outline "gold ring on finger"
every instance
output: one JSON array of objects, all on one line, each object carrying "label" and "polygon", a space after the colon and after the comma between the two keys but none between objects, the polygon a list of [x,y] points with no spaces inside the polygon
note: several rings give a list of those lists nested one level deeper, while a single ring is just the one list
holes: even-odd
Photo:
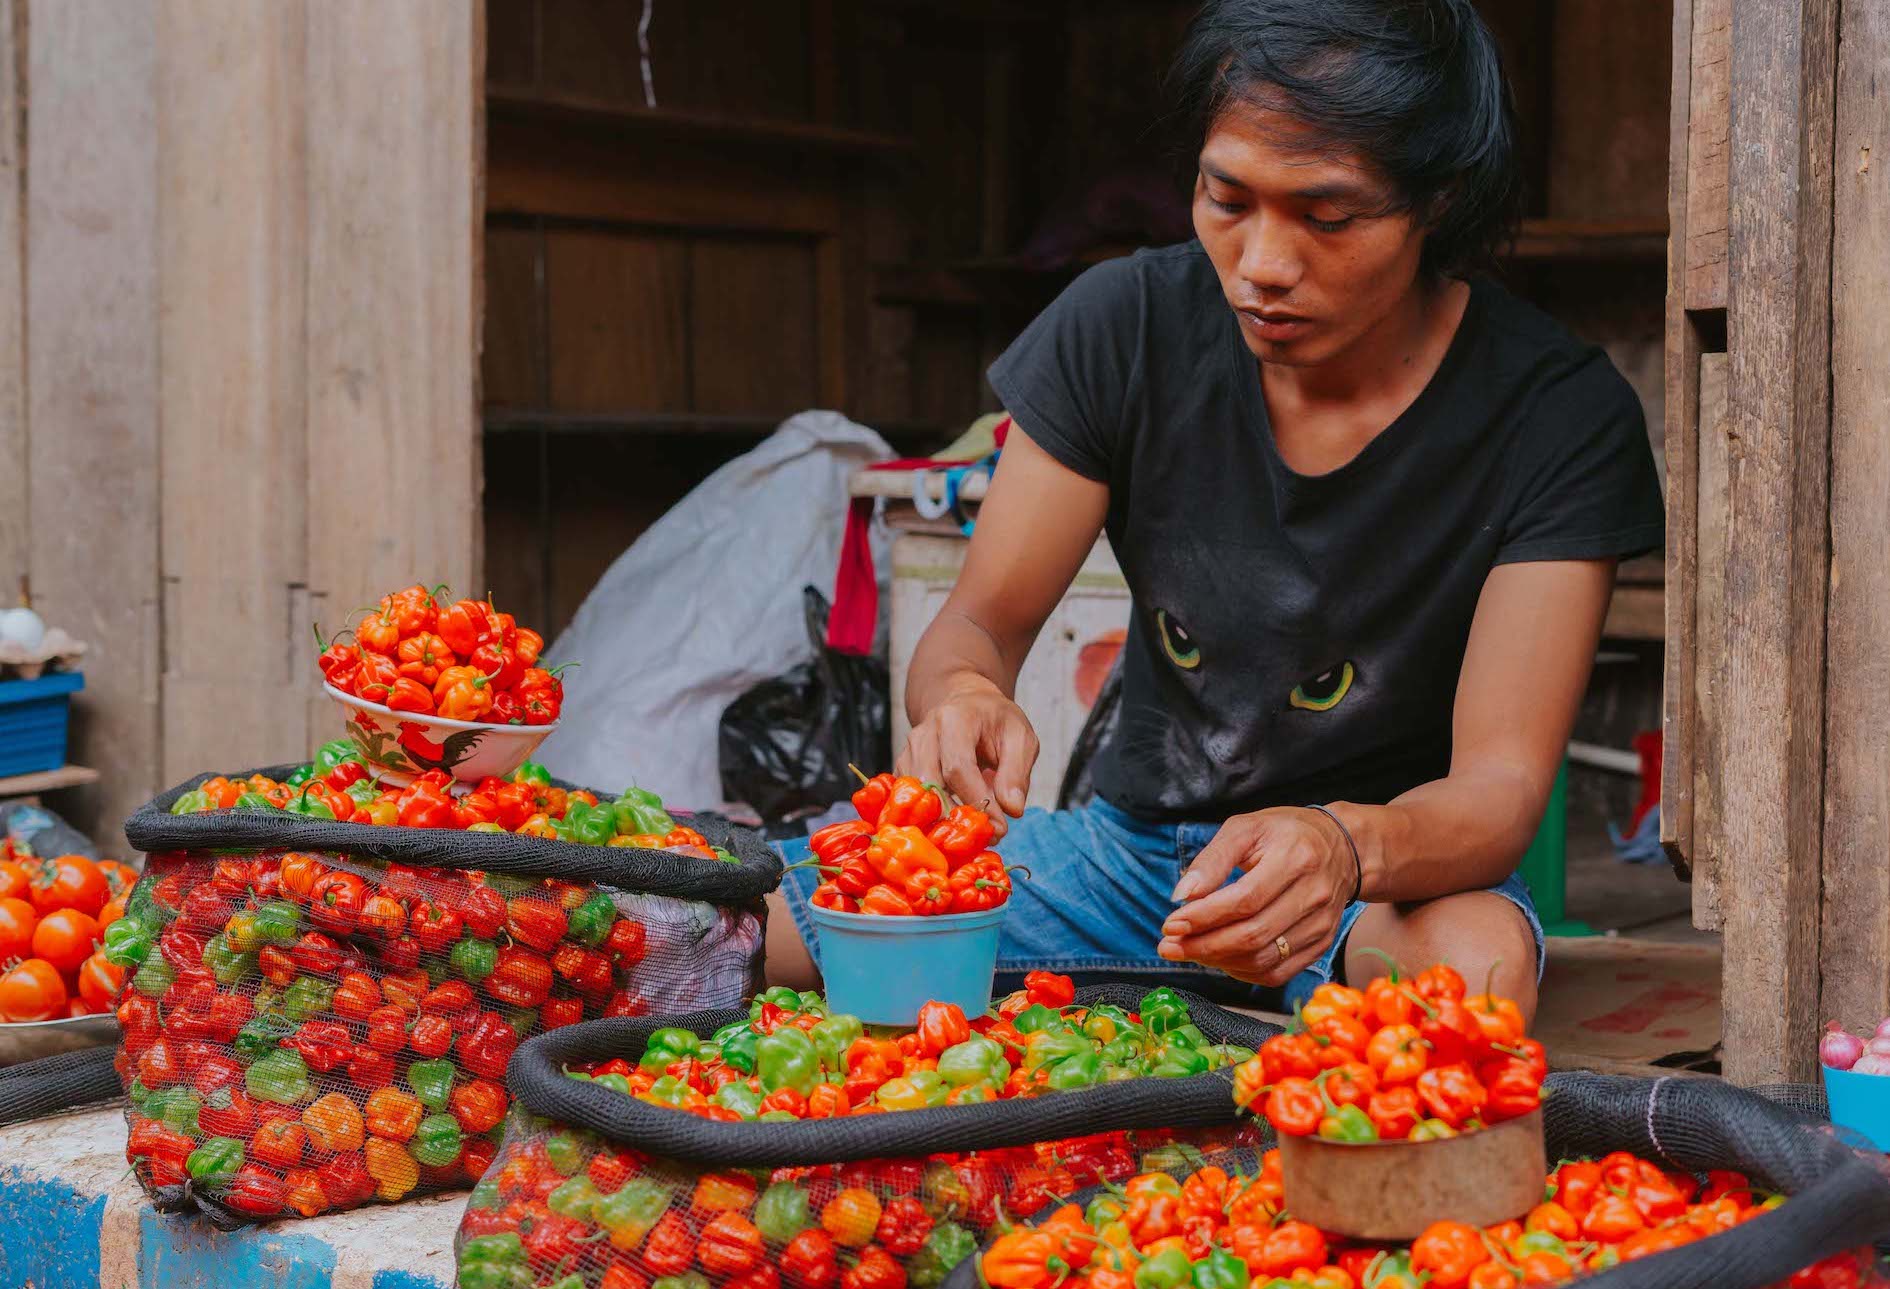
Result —
[{"label": "gold ring on finger", "polygon": [[1291,955],[1291,945],[1287,938],[1283,935],[1277,938],[1275,945],[1281,962],[1286,961]]}]

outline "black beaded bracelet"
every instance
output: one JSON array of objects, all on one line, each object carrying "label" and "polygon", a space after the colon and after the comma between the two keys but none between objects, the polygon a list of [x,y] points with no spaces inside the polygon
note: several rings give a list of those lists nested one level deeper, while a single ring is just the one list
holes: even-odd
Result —
[{"label": "black beaded bracelet", "polygon": [[1355,888],[1350,902],[1356,902],[1362,892],[1362,863],[1357,845],[1349,830],[1334,812],[1326,806],[1309,804],[1306,808],[1317,811],[1330,819],[1338,827],[1350,848],[1355,868]]}]

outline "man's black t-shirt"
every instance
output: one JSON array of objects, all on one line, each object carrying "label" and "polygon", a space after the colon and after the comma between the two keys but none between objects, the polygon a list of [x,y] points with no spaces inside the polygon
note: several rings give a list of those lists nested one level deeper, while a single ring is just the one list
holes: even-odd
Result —
[{"label": "man's black t-shirt", "polygon": [[1455,693],[1474,609],[1490,568],[1508,562],[1629,557],[1660,546],[1662,499],[1638,400],[1604,354],[1492,282],[1479,280],[1441,366],[1416,401],[1352,461],[1318,478],[1295,473],[1276,452],[1254,359],[1202,248],[1195,242],[1106,263],[1085,273],[998,359],[988,378],[1020,429],[1066,467],[1110,486],[1106,531],[1133,595],[1118,731],[1093,768],[1097,792],[1120,808],[1152,820],[1210,820],[1271,806],[1333,800],[1379,803],[1448,772]]}]

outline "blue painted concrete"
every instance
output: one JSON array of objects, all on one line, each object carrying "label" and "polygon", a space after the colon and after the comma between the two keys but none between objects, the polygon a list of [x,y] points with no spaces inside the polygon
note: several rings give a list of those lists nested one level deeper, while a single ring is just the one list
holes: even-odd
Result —
[{"label": "blue painted concrete", "polygon": [[440,1289],[440,1282],[432,1277],[418,1275],[400,1270],[383,1270],[376,1271],[372,1284],[372,1289]]},{"label": "blue painted concrete", "polygon": [[0,1285],[12,1289],[58,1289],[99,1284],[100,1235],[107,1197],[85,1195],[58,1180],[41,1180],[13,1168],[0,1169],[0,1230],[7,1234],[0,1241]]},{"label": "blue painted concrete", "polygon": [[139,1271],[143,1286],[275,1285],[283,1289],[332,1289],[337,1251],[324,1241],[294,1234],[282,1226],[223,1233],[204,1222],[161,1215],[147,1208],[141,1215]]}]

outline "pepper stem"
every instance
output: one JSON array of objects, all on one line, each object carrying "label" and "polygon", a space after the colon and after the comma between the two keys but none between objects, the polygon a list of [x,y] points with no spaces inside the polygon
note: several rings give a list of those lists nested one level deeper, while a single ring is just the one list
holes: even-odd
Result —
[{"label": "pepper stem", "polygon": [[1440,1014],[1438,1009],[1430,1004],[1408,987],[1399,986],[1397,991],[1411,1001],[1423,1011],[1429,1019],[1436,1020]]},{"label": "pepper stem", "polygon": [[1486,984],[1483,996],[1484,1004],[1483,1010],[1488,1014],[1495,1014],[1495,1000],[1492,993],[1494,976],[1495,972],[1501,966],[1502,958],[1493,960],[1486,975]]},{"label": "pepper stem", "polygon": [[1403,979],[1401,966],[1389,953],[1375,947],[1360,947],[1360,952],[1380,959],[1386,964],[1390,971],[1389,981],[1396,986]]},{"label": "pepper stem", "polygon": [[857,765],[849,763],[847,767],[855,776],[859,778],[863,786],[870,784],[871,780]]}]

